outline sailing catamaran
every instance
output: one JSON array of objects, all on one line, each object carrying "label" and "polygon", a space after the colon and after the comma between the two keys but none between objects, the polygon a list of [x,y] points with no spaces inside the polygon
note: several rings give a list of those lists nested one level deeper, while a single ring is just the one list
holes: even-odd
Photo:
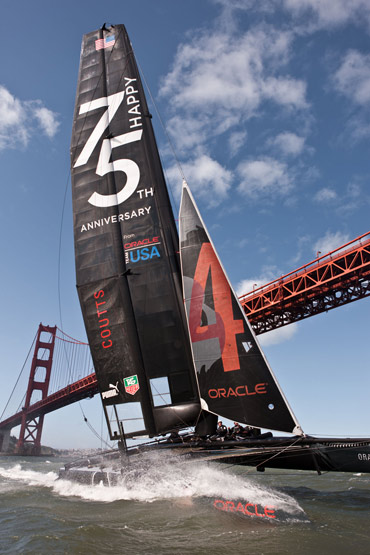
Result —
[{"label": "sailing catamaran", "polygon": [[[169,450],[173,453],[206,460],[256,466],[260,471],[267,467],[328,471],[370,472],[370,439],[317,439],[304,434],[267,362],[250,325],[227,278],[187,184],[183,184],[178,236],[142,84],[129,38],[123,25],[116,25],[89,33],[83,39],[71,147],[75,247],[77,288],[110,438],[117,441],[127,456],[140,457],[144,451]],[[271,433],[244,439],[215,439],[217,415],[249,426],[288,433],[292,436],[273,437]],[[127,448],[126,439],[142,436],[155,439],[148,444]],[[71,476],[81,463],[67,466],[62,475]]]}]

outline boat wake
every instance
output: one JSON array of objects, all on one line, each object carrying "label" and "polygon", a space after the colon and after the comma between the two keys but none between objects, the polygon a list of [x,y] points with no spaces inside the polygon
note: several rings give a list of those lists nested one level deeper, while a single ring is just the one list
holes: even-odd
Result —
[{"label": "boat wake", "polygon": [[67,479],[59,479],[55,472],[41,472],[25,469],[18,464],[9,469],[0,468],[0,477],[30,486],[50,488],[54,493],[64,497],[76,497],[88,501],[109,503],[121,500],[148,503],[168,500],[179,506],[200,506],[241,517],[263,521],[267,523],[280,522],[309,522],[307,515],[294,498],[284,493],[260,485],[251,478],[234,474],[230,471],[200,462],[187,464],[182,461],[171,460],[159,454],[150,458],[150,466],[147,459],[142,468],[126,467],[114,486],[108,487],[101,482],[95,485],[83,484]]},{"label": "boat wake", "polygon": [[[0,477],[5,479],[11,480],[14,484],[18,483],[30,486],[38,486],[53,487],[55,482],[58,477],[57,473],[52,471],[44,473],[42,472],[22,468],[21,464],[16,464],[13,466],[8,468],[0,467]],[[9,484],[6,481],[4,485]]]}]

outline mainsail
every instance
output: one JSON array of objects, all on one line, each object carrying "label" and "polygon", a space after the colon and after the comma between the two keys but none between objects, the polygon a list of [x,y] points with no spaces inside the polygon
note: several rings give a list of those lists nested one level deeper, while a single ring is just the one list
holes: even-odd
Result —
[{"label": "mainsail", "polygon": [[193,425],[197,420],[200,408],[182,300],[177,233],[141,81],[130,42],[123,24],[89,33],[83,37],[71,147],[75,247],[77,288],[102,400],[104,407],[112,405],[119,427],[113,430],[108,417],[111,438],[122,435],[120,408],[125,403],[140,403],[143,423],[139,432],[154,435],[178,427]]},{"label": "mainsail", "polygon": [[184,294],[194,360],[198,378],[202,408],[218,415],[252,426],[300,434],[301,430],[263,354],[250,325],[227,278],[187,185],[184,182],[180,211],[180,244]]}]

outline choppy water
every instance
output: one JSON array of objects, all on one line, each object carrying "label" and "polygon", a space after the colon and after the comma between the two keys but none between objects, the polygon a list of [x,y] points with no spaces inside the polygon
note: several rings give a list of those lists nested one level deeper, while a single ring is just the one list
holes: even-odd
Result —
[{"label": "choppy water", "polygon": [[204,463],[174,464],[165,459],[155,459],[151,470],[143,475],[135,476],[116,487],[86,486],[56,479],[62,460],[10,457],[2,457],[0,461],[0,554],[55,554],[63,553],[80,554],[209,554],[328,554],[333,552],[337,555],[352,553],[370,554],[370,476],[333,473],[317,477],[314,473],[271,471],[261,474],[247,468],[218,466],[209,466]]}]

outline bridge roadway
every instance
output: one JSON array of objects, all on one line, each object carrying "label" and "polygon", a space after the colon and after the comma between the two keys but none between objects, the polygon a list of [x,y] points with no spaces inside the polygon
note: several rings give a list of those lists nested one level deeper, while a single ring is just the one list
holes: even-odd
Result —
[{"label": "bridge roadway", "polygon": [[[97,381],[95,373],[93,373],[48,396],[43,400],[37,402],[31,405],[27,412],[27,418],[31,420],[63,407],[87,397],[93,397],[98,391]],[[21,424],[23,414],[23,410],[0,422],[0,430],[8,430]]]},{"label": "bridge roadway", "polygon": [[370,231],[348,243],[280,278],[260,287],[241,297],[240,301],[257,335],[338,307],[370,295]]},{"label": "bridge roadway", "polygon": [[[256,334],[259,334],[331,309],[370,295],[370,232],[320,258],[264,286],[258,288],[239,298]],[[27,419],[36,418],[84,398],[94,396],[98,391],[97,382],[95,374],[90,374],[29,407],[27,411]],[[7,431],[21,423],[23,410],[0,422],[0,431]]]}]

